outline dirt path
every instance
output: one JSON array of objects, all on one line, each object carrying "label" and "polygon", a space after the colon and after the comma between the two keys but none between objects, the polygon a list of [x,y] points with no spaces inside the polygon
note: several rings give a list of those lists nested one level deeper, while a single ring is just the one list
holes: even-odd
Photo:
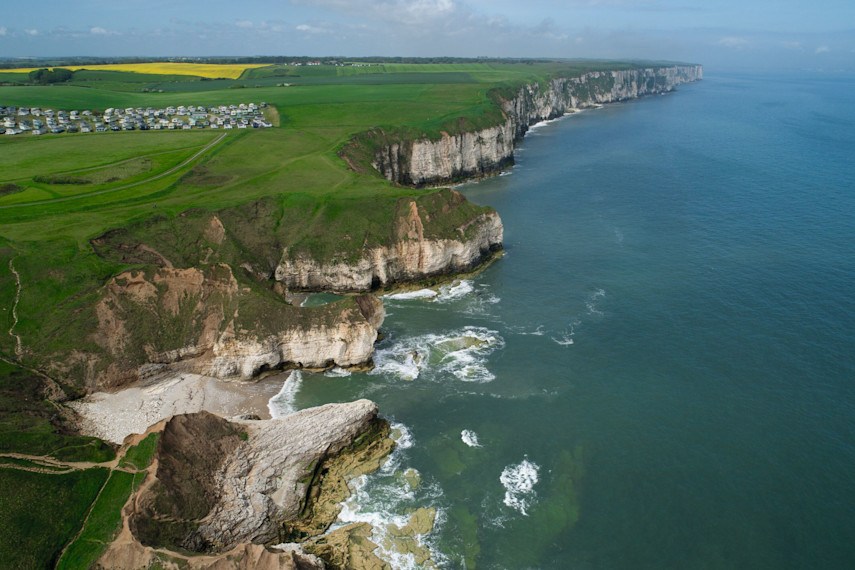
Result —
[{"label": "dirt path", "polygon": [[15,352],[16,356],[20,357],[22,353],[22,342],[20,336],[14,333],[14,329],[18,323],[17,308],[19,301],[22,287],[21,282],[20,275],[13,266],[13,259],[10,258],[8,264],[11,271],[15,276],[17,285],[17,289],[14,301],[12,307],[12,311],[13,323],[9,330],[9,334],[16,339],[16,345]]},{"label": "dirt path", "polygon": [[[115,459],[108,462],[99,463],[91,462],[73,462],[61,461],[45,455],[32,455],[16,453],[4,453],[0,455],[0,462],[5,458],[9,458],[30,461],[36,463],[40,463],[48,467],[61,468],[71,470],[80,470],[98,467],[102,467],[119,470],[128,470],[128,469],[117,467],[124,454],[117,454]],[[27,469],[26,466],[12,465],[12,467],[17,468]],[[55,473],[55,471],[50,472]]]},{"label": "dirt path", "polygon": [[0,206],[0,209],[6,209],[54,203],[80,199],[119,191],[145,184],[152,182],[172,174],[189,164],[218,144],[229,134],[223,132],[219,137],[206,145],[200,150],[192,156],[178,165],[150,178],[130,184],[126,185],[94,192],[60,198]]}]

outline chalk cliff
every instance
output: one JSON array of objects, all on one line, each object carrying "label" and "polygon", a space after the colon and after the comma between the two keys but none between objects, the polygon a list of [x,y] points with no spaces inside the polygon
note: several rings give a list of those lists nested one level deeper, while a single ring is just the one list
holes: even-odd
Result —
[{"label": "chalk cliff", "polygon": [[51,360],[52,372],[59,377],[81,373],[89,391],[111,389],[166,373],[192,373],[221,378],[247,380],[265,370],[286,367],[317,369],[333,366],[350,367],[370,363],[379,329],[385,314],[380,300],[369,294],[314,308],[292,307],[268,295],[262,295],[238,283],[228,265],[220,264],[197,268],[177,269],[164,267],[124,272],[111,279],[101,290],[94,310],[97,321],[85,344],[90,350],[78,349],[71,354],[55,355]]},{"label": "chalk cliff", "polygon": [[491,210],[469,211],[473,208],[458,191],[446,190],[418,198],[402,198],[398,204],[391,237],[387,244],[364,247],[350,255],[343,255],[333,260],[319,259],[310,255],[293,252],[286,248],[274,272],[274,278],[290,289],[303,290],[329,290],[347,292],[367,291],[396,283],[416,281],[434,276],[472,270],[502,246],[503,226],[497,213]]},{"label": "chalk cliff", "polygon": [[378,468],[380,460],[390,453],[395,444],[389,437],[389,423],[377,417],[377,405],[367,400],[310,408],[280,419],[261,421],[231,422],[206,412],[176,416],[166,423],[158,445],[156,481],[149,483],[134,500],[129,522],[131,531],[143,545],[209,553],[226,552],[246,543],[263,544],[298,541],[323,533],[335,520],[348,493],[346,480]]},{"label": "chalk cliff", "polygon": [[372,162],[373,167],[389,180],[402,184],[416,187],[446,184],[468,178],[478,177],[497,171],[513,162],[513,149],[532,124],[561,116],[574,109],[615,102],[671,91],[679,84],[700,80],[703,72],[701,66],[693,65],[590,72],[577,77],[557,77],[545,84],[526,84],[514,93],[493,92],[494,101],[500,106],[504,119],[502,123],[482,130],[452,134],[444,133],[437,139],[424,138],[413,140],[397,138],[386,133],[377,133],[382,140]]}]

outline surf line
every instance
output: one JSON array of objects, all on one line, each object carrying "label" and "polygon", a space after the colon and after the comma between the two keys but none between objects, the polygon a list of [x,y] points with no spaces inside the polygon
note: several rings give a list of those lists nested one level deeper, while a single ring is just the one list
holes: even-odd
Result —
[{"label": "surf line", "polygon": [[20,275],[13,266],[13,261],[10,257],[8,264],[11,272],[15,275],[17,287],[15,298],[12,307],[12,312],[13,322],[9,330],[9,335],[16,339],[16,345],[15,352],[16,356],[20,357],[22,353],[22,342],[20,336],[13,332],[18,322],[17,309],[22,288]]}]

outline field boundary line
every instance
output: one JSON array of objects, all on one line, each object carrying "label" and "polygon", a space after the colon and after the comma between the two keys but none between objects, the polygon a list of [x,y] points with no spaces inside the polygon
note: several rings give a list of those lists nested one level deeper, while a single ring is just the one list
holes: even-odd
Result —
[{"label": "field boundary line", "polygon": [[39,205],[43,205],[80,199],[118,191],[149,183],[172,174],[181,169],[195,160],[200,156],[225,139],[228,133],[222,133],[218,138],[209,143],[192,156],[181,163],[159,174],[147,179],[130,184],[109,189],[83,194],[48,200],[15,204],[11,204],[0,206],[0,209],[6,209]]},{"label": "field boundary line", "polygon": [[8,264],[11,271],[15,276],[17,287],[15,298],[12,307],[12,311],[13,323],[9,330],[9,334],[16,339],[16,344],[15,353],[17,357],[20,357],[23,351],[21,337],[17,334],[13,332],[18,323],[17,308],[19,301],[22,287],[20,275],[14,267],[12,258],[10,258]]}]

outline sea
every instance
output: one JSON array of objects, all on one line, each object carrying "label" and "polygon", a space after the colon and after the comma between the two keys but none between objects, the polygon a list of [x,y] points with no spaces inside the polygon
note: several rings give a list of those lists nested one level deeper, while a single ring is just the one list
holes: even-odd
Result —
[{"label": "sea", "polygon": [[386,317],[372,372],[291,373],[270,409],[274,415],[325,403],[370,397],[392,424],[399,446],[379,472],[355,481],[341,520],[375,522],[378,553],[398,569],[423,567],[415,555],[384,540],[388,523],[403,525],[415,507],[436,508],[435,530],[418,538],[441,568],[523,569],[830,569],[855,567],[855,119],[855,75],[809,73],[708,73],[702,82],[681,86],[677,92],[579,112],[533,128],[517,149],[515,166],[500,176],[458,187],[471,201],[496,208],[504,222],[506,254],[474,278],[449,282],[440,288],[385,296]]}]

